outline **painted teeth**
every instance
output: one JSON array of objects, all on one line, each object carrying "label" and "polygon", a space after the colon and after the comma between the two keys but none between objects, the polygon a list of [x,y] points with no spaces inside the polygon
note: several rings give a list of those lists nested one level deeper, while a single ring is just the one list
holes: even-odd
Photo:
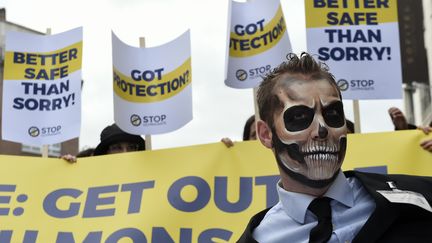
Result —
[{"label": "painted teeth", "polygon": [[302,153],[310,154],[311,153],[333,153],[338,151],[337,146],[335,145],[331,145],[327,146],[323,145],[319,145],[314,143],[315,144],[304,146],[302,150]]},{"label": "painted teeth", "polygon": [[322,154],[313,154],[307,155],[304,157],[310,160],[316,160],[314,161],[321,160],[336,160],[337,158],[337,156],[333,154],[327,154],[329,153],[324,154],[320,153]]}]

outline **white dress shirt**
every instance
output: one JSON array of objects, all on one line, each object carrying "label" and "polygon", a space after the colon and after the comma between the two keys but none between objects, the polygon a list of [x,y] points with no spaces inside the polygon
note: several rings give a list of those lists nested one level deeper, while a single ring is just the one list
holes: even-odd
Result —
[{"label": "white dress shirt", "polygon": [[[308,242],[310,230],[317,225],[317,219],[314,214],[307,209],[310,203],[315,197],[310,195],[285,191],[278,182],[277,187],[279,198],[279,202],[272,208],[267,213],[258,227],[254,230],[253,235],[254,239],[261,243],[284,243],[291,242],[295,243]],[[333,229],[332,236],[328,242],[337,242],[344,243],[351,242],[367,220],[375,208],[375,203],[373,199],[362,186],[360,181],[353,177],[347,178],[340,171],[337,177],[324,196],[331,198],[332,217]]]}]

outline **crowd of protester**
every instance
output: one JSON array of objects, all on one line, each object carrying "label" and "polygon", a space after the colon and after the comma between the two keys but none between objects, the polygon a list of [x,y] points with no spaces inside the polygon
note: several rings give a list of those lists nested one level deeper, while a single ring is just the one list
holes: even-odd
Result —
[{"label": "crowd of protester", "polygon": [[[354,124],[345,117],[341,93],[332,75],[325,64],[318,62],[306,52],[299,56],[293,54],[282,64],[265,77],[258,90],[259,119],[254,114],[245,121],[243,132],[243,141],[259,140],[265,148],[271,149],[280,174],[280,179],[276,186],[279,199],[277,204],[260,212],[252,217],[244,232],[238,242],[390,242],[429,242],[432,238],[432,211],[419,206],[418,199],[422,202],[432,202],[432,177],[421,177],[402,175],[385,175],[352,171],[342,171],[341,167],[347,150],[347,133],[354,133]],[[85,150],[76,155],[65,155],[61,157],[70,162],[76,162],[76,157],[96,156],[145,150],[145,140],[140,136],[127,133],[121,130],[115,123],[102,129],[99,143],[96,147]],[[388,111],[396,130],[419,129],[428,135],[432,130],[430,126],[423,127],[410,124],[401,110],[392,106]],[[432,152],[432,139],[426,139],[419,144],[423,149]],[[228,148],[236,145],[229,137],[220,139]]]}]

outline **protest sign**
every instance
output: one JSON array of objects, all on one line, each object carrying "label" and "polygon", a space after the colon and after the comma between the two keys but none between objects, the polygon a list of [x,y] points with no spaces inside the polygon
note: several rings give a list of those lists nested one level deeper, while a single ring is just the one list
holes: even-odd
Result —
[{"label": "protest sign", "polygon": [[240,3],[232,0],[231,5],[230,20],[229,57],[227,63],[227,76],[225,82],[226,85],[233,88],[254,88],[261,82],[263,76],[286,59],[287,54],[291,52],[291,46],[283,13],[279,0],[257,0]]},{"label": "protest sign", "polygon": [[318,59],[326,63],[333,73],[345,99],[393,99],[402,98],[402,78],[397,9],[397,0],[358,0],[354,1],[340,0],[305,0],[308,51],[312,54],[316,54]]},{"label": "protest sign", "polygon": [[62,142],[79,136],[80,132],[81,110],[81,88],[82,38],[82,28],[77,28],[66,32],[55,35],[45,36],[16,32],[7,32],[6,37],[6,46],[3,87],[2,139],[11,141],[35,145],[44,145]]},{"label": "protest sign", "polygon": [[164,45],[147,48],[139,48],[126,45],[112,32],[113,67],[114,109],[114,120],[122,130],[132,134],[157,134],[169,132],[178,129],[188,123],[192,118],[192,77],[191,66],[190,33],[187,31],[176,39]]},{"label": "protest sign", "polygon": [[[257,212],[276,203],[278,199],[275,185],[279,179],[279,174],[273,153],[256,141],[235,143],[231,149],[220,143],[151,151],[133,152],[111,155],[80,158],[74,165],[58,159],[10,156],[0,156],[0,239],[2,243],[19,242],[36,243],[55,242],[59,243],[80,242],[98,243],[103,242],[179,242],[183,243],[198,242],[235,242],[243,231],[250,217]],[[432,171],[432,154],[421,149],[418,143],[426,137],[421,131],[410,131],[348,135],[348,150],[343,166],[344,170],[357,169],[393,173],[403,173],[417,175],[430,175]]]}]

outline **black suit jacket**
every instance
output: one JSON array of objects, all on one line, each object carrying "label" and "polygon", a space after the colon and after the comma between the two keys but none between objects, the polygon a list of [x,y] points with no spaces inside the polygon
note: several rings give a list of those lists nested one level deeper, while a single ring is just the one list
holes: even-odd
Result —
[{"label": "black suit jacket", "polygon": [[[401,190],[418,192],[424,196],[430,205],[432,205],[432,177],[426,177],[402,175],[386,175],[351,171],[347,171],[344,176],[349,177],[354,176],[360,180],[362,184],[375,201],[376,205],[375,211],[371,215],[365,224],[354,239],[352,243],[370,243],[374,242],[403,243],[432,243],[432,213],[426,210],[414,205],[402,203],[391,203],[376,190],[390,190],[389,186],[386,182],[391,181],[395,183],[397,189]],[[252,236],[252,232],[260,223],[269,209],[265,209],[252,217],[246,229],[238,242],[243,243],[251,243],[256,242]]]}]

